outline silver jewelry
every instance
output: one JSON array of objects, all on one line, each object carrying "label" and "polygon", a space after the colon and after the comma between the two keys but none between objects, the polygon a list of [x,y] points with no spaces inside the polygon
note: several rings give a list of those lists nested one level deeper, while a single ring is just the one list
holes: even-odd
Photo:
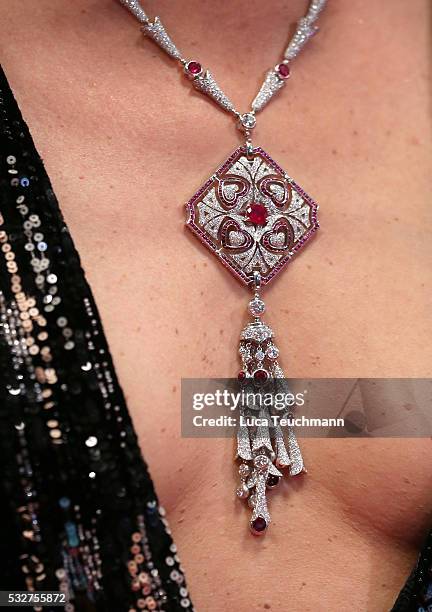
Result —
[{"label": "silver jewelry", "polygon": [[[149,18],[138,0],[119,0],[142,24],[141,31],[177,62],[193,86],[234,117],[237,127],[245,134],[245,144],[237,148],[187,203],[187,226],[236,278],[252,289],[254,295],[247,308],[253,319],[241,332],[239,352],[243,365],[237,377],[247,398],[270,388],[272,394],[288,391],[283,371],[278,362],[279,351],[274,341],[275,336],[271,328],[261,320],[266,308],[261,293],[262,288],[278,274],[305,245],[319,227],[317,217],[318,205],[262,148],[252,146],[251,134],[257,124],[257,115],[285,85],[290,75],[291,63],[318,29],[315,23],[327,0],[311,0],[306,15],[300,20],[280,62],[268,71],[249,111],[241,114],[216,81],[212,73],[197,61],[186,59],[171,38],[159,17]],[[291,477],[306,472],[295,434],[287,418],[281,420],[288,422],[284,432],[274,417],[291,417],[291,410],[280,411],[248,399],[241,407],[237,440],[237,456],[241,461],[239,468],[240,483],[236,491],[238,498],[247,500],[252,510],[250,529],[256,536],[266,532],[271,519],[267,505],[266,490],[276,486],[282,476],[282,469],[287,468]]]}]

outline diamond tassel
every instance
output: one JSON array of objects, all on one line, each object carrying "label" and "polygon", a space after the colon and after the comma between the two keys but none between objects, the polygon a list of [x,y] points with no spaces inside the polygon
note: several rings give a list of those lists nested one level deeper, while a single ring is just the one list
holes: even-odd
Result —
[{"label": "diamond tassel", "polygon": [[264,394],[274,394],[281,391],[288,392],[282,369],[278,362],[279,351],[274,342],[274,334],[271,328],[259,319],[265,313],[265,305],[261,298],[257,287],[255,295],[249,304],[249,311],[254,318],[242,331],[239,351],[242,362],[242,368],[238,377],[243,387],[243,403],[240,409],[240,423],[237,435],[237,457],[242,461],[239,467],[240,483],[235,494],[241,499],[246,499],[252,510],[250,525],[253,535],[263,535],[271,521],[267,503],[267,490],[276,487],[283,475],[280,469],[289,468],[290,477],[306,471],[299,446],[292,427],[287,427],[286,441],[281,426],[271,418],[277,414],[274,406],[263,405],[262,398]]}]

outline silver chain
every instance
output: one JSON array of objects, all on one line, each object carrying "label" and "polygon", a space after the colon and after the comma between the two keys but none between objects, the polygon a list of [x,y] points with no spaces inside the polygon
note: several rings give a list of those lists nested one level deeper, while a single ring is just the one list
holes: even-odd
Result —
[{"label": "silver chain", "polygon": [[119,0],[137,19],[142,25],[141,31],[151,39],[172,58],[178,61],[186,75],[197,90],[208,96],[222,108],[235,116],[237,125],[245,134],[247,139],[251,138],[250,133],[256,124],[256,114],[263,109],[272,98],[285,84],[290,75],[290,63],[300,52],[309,40],[318,30],[315,23],[327,0],[311,0],[306,15],[298,21],[295,31],[285,50],[282,61],[267,72],[260,89],[258,93],[252,102],[250,110],[243,114],[237,111],[234,105],[217,83],[209,70],[204,68],[197,60],[188,60],[184,57],[167,32],[159,17],[155,17],[152,22],[138,0]]}]

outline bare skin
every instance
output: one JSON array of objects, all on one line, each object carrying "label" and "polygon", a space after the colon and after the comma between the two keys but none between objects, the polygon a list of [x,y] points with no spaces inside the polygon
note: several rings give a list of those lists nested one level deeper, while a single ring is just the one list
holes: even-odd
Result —
[{"label": "bare skin", "polygon": [[[274,523],[265,539],[252,539],[246,531],[247,511],[233,501],[234,472],[226,472],[233,455],[232,440],[194,441],[179,438],[180,377],[230,376],[237,371],[236,345],[247,299],[244,289],[182,229],[183,203],[240,140],[227,116],[188,88],[171,63],[148,41],[142,41],[135,21],[113,0],[61,2],[26,0],[17,4],[1,0],[0,57],[48,171],[99,306],[116,366],[140,440],[181,554],[195,606],[200,611],[235,610],[352,611],[383,612],[389,609],[414,561],[418,546],[430,523],[432,503],[431,440],[306,440],[303,446],[309,473],[304,481],[287,487],[271,500]],[[294,377],[361,376],[432,376],[430,286],[432,265],[430,187],[432,152],[430,143],[429,4],[426,0],[373,2],[330,0],[319,35],[296,62],[288,88],[260,117],[256,139],[321,203],[322,232],[266,294],[270,323],[274,323],[286,373]],[[273,65],[285,42],[287,26],[303,14],[306,2],[240,0],[225,2],[151,0],[145,4],[150,14],[160,14],[186,54],[208,65],[236,103],[245,110],[265,70]]]}]

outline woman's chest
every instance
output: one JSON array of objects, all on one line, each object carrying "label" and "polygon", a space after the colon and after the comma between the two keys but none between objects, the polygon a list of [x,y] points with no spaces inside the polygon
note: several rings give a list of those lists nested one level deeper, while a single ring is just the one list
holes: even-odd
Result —
[{"label": "woman's chest", "polygon": [[[238,370],[238,341],[249,295],[184,227],[184,203],[238,144],[238,138],[211,106],[179,101],[176,81],[156,96],[122,78],[104,84],[98,81],[64,100],[61,114],[55,110],[62,96],[52,93],[43,101],[44,88],[37,84],[41,102],[25,113],[44,159],[97,301],[114,360],[141,443],[162,501],[167,505],[176,540],[180,545],[193,593],[205,598],[217,573],[223,576],[218,603],[223,608],[223,595],[231,601],[236,583],[223,566],[227,553],[232,554],[246,586],[243,592],[256,589],[255,567],[259,560],[267,598],[262,603],[280,610],[286,596],[277,585],[285,579],[285,567],[292,567],[290,594],[306,606],[329,594],[328,582],[342,577],[332,607],[342,609],[348,580],[347,569],[355,550],[361,603],[357,609],[366,609],[371,568],[393,568],[376,574],[375,593],[386,581],[391,600],[415,555],[406,551],[428,524],[430,451],[427,443],[369,445],[339,440],[304,444],[309,476],[302,490],[288,490],[271,504],[276,520],[270,540],[258,550],[241,531],[248,517],[232,501],[237,478],[230,467],[233,450],[232,440],[196,441],[180,438],[180,394],[182,377],[234,376]],[[285,373],[293,377],[357,376],[429,376],[431,315],[428,290],[431,266],[429,186],[432,155],[423,135],[429,129],[424,95],[409,88],[402,99],[396,77],[389,80],[384,93],[361,66],[357,78],[346,77],[344,86],[328,80],[319,105],[313,100],[314,85],[304,80],[289,105],[290,114],[279,102],[260,119],[256,140],[319,202],[321,228],[316,237],[266,291],[269,323],[275,328]],[[416,524],[415,532],[403,533],[405,524]],[[138,121],[136,107],[147,109]],[[84,110],[77,124],[77,106]],[[200,609],[210,609],[204,599]],[[274,555],[281,561],[275,570]],[[369,81],[369,91],[360,84]]]},{"label": "woman's chest", "polygon": [[[304,446],[309,472],[305,485],[297,490],[287,487],[280,498],[271,502],[275,523],[270,541],[257,551],[245,538],[246,514],[232,499],[237,480],[232,467],[233,441],[180,439],[181,378],[233,376],[238,372],[238,339],[249,295],[184,227],[184,203],[230,150],[230,140],[213,135],[211,146],[192,138],[187,156],[174,142],[160,150],[151,144],[123,155],[119,166],[114,155],[109,167],[99,167],[104,180],[83,193],[86,199],[103,202],[100,215],[89,205],[84,221],[74,206],[65,211],[98,303],[113,355],[145,456],[150,465],[160,497],[166,505],[198,605],[205,610],[211,605],[207,598],[215,574],[222,576],[218,605],[231,598],[234,582],[220,562],[229,553],[244,570],[246,589],[255,592],[254,566],[259,558],[264,582],[275,585],[282,577],[284,564],[293,564],[291,556],[280,551],[290,545],[297,550],[298,566],[291,571],[290,594],[306,607],[309,602],[344,609],[349,566],[354,555],[359,576],[355,599],[358,609],[381,610],[389,606],[415,557],[415,548],[429,524],[431,503],[429,470],[431,450],[429,441],[307,441]],[[428,239],[427,152],[414,142],[395,151],[389,134],[381,134],[375,149],[358,127],[351,130],[351,138],[359,144],[346,151],[343,137],[325,154],[324,145],[303,164],[275,140],[267,145],[268,150],[297,179],[289,164],[295,165],[299,180],[320,203],[321,228],[316,237],[267,290],[268,321],[275,328],[286,374],[295,377],[358,376],[429,376],[430,349],[422,339],[430,334],[431,322],[428,300],[431,251]],[[267,605],[282,607],[287,594],[274,587],[264,589]],[[394,174],[394,167],[406,156],[405,171],[417,178],[411,182]],[[369,602],[370,567],[375,567],[374,602]],[[327,589],[330,578],[342,581],[335,591]],[[248,609],[249,601],[239,594],[238,605]],[[213,558],[205,562],[204,558],[211,549]],[[155,143],[164,138],[155,131]],[[274,569],[275,554],[281,565]]]}]

